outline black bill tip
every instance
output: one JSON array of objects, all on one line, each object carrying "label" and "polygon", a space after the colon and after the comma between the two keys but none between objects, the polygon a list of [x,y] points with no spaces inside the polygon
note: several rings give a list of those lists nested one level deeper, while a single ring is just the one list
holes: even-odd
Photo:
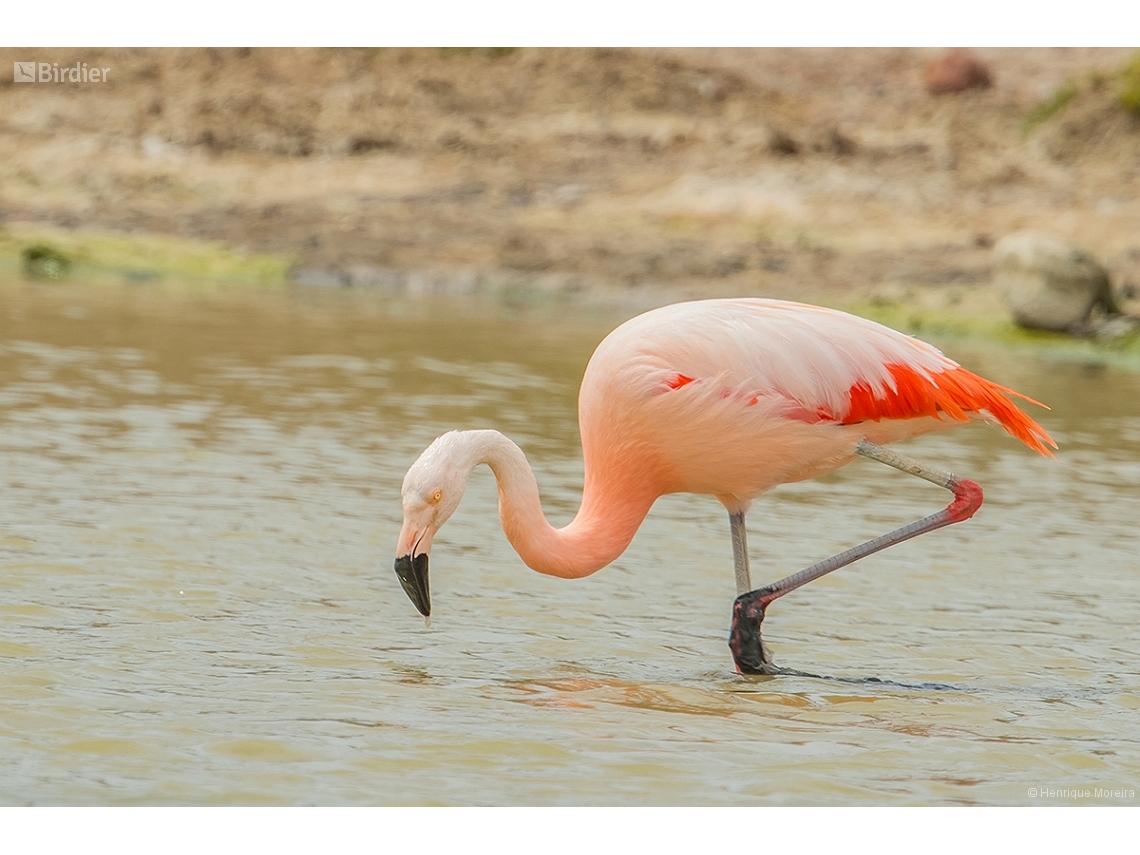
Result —
[{"label": "black bill tip", "polygon": [[430,616],[431,607],[430,598],[428,568],[428,555],[424,553],[416,556],[408,555],[397,558],[394,566],[395,572],[405,592],[420,613],[426,617]]}]

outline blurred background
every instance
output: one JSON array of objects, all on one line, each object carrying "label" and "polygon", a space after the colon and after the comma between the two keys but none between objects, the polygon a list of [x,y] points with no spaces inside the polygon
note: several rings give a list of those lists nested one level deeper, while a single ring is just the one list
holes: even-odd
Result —
[{"label": "blurred background", "polygon": [[[990,284],[996,241],[1020,230],[1040,231],[1091,254],[1108,273],[1119,304],[1135,298],[1140,272],[1140,58],[1129,49],[581,49],[414,49],[4,50],[4,70],[21,61],[107,69],[105,83],[19,83],[0,77],[0,270],[46,272],[39,260],[56,250],[68,262],[140,280],[185,275],[454,293],[522,287],[565,295],[652,293],[652,301],[691,295],[748,294],[971,306],[971,289]],[[978,296],[980,315],[995,310]]]}]

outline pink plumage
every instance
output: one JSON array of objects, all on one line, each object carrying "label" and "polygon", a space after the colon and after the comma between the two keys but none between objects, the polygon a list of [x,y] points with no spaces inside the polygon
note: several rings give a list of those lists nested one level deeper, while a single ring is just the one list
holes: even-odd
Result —
[{"label": "pink plumage", "polygon": [[[585,371],[579,395],[579,420],[585,467],[582,505],[571,524],[554,529],[542,513],[537,482],[520,448],[497,431],[453,431],[438,438],[409,469],[403,485],[404,523],[397,546],[396,573],[421,612],[430,614],[426,560],[434,535],[457,507],[472,468],[487,463],[498,480],[500,515],[505,534],[526,564],[539,572],[564,577],[585,577],[615,560],[626,548],[655,501],[664,494],[685,492],[715,496],[730,511],[738,591],[733,630],[733,655],[742,671],[768,667],[770,660],[760,650],[759,624],[766,604],[811,579],[914,535],[969,518],[982,503],[978,485],[906,459],[880,446],[979,418],[996,422],[1032,449],[1049,456],[1053,440],[1008,398],[1019,394],[969,372],[930,345],[863,318],[815,306],[764,299],[732,299],[681,303],[650,311],[621,325],[600,342]],[[858,453],[951,489],[956,500],[945,510],[835,557],[764,589],[751,592],[744,517],[754,498],[780,484],[815,477],[845,465]]]},{"label": "pink plumage", "polygon": [[589,485],[612,483],[617,472],[636,471],[636,479],[656,493],[691,492],[717,495],[730,509],[745,508],[752,499],[779,484],[820,475],[850,460],[860,439],[883,444],[946,428],[973,415],[996,421],[1035,450],[1047,454],[1048,434],[1005,397],[1010,391],[970,373],[926,343],[863,318],[815,306],[771,300],[737,299],[676,304],[642,314],[617,328],[598,346],[585,372],[579,399],[579,417]]}]

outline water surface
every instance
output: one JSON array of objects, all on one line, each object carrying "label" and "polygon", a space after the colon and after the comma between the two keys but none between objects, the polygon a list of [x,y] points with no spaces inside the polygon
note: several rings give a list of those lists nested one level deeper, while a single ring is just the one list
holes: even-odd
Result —
[{"label": "water surface", "polygon": [[[425,627],[391,572],[404,470],[436,435],[450,428],[498,427],[531,457],[552,522],[568,522],[581,494],[575,394],[588,354],[623,314],[393,301],[376,294],[307,292],[176,295],[153,290],[13,285],[0,289],[0,796],[2,804],[811,804],[1020,803],[1135,804],[1140,782],[1140,665],[1135,639],[1140,592],[1140,376],[1120,370],[940,343],[967,366],[1053,406],[1039,418],[1062,446],[1056,461],[1043,460],[997,430],[979,424],[909,444],[909,453],[981,481],[988,501],[974,520],[891,549],[797,591],[772,608],[764,631],[779,664],[798,673],[758,679],[735,676],[725,641],[734,586],[726,514],[712,498],[677,496],[661,499],[624,557],[591,578],[570,582],[526,570],[499,529],[492,474],[476,471],[461,509],[436,539],[432,557],[433,623]],[[767,582],[946,504],[942,490],[861,460],[834,476],[780,489],[757,503],[750,517],[754,581]],[[1081,796],[1099,786],[1125,796]],[[1030,788],[1078,791],[1042,796]]]}]

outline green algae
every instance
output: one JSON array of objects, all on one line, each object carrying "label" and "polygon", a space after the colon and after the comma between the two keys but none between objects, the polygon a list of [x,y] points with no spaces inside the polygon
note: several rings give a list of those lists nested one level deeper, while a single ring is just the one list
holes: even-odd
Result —
[{"label": "green algae", "polygon": [[179,281],[266,286],[285,285],[294,262],[293,256],[242,252],[221,242],[201,241],[164,235],[134,234],[81,230],[74,231],[44,226],[22,225],[0,230],[0,274],[18,274],[38,278],[102,281],[108,279],[132,282]]},{"label": "green algae", "polygon": [[911,335],[941,342],[964,342],[975,345],[1032,353],[1051,360],[1092,364],[1107,364],[1140,371],[1140,330],[1111,338],[1081,337],[1063,333],[1021,328],[1005,315],[980,315],[956,311],[952,308],[941,309],[915,306],[903,302],[887,303],[865,301],[835,307],[870,319]]}]

